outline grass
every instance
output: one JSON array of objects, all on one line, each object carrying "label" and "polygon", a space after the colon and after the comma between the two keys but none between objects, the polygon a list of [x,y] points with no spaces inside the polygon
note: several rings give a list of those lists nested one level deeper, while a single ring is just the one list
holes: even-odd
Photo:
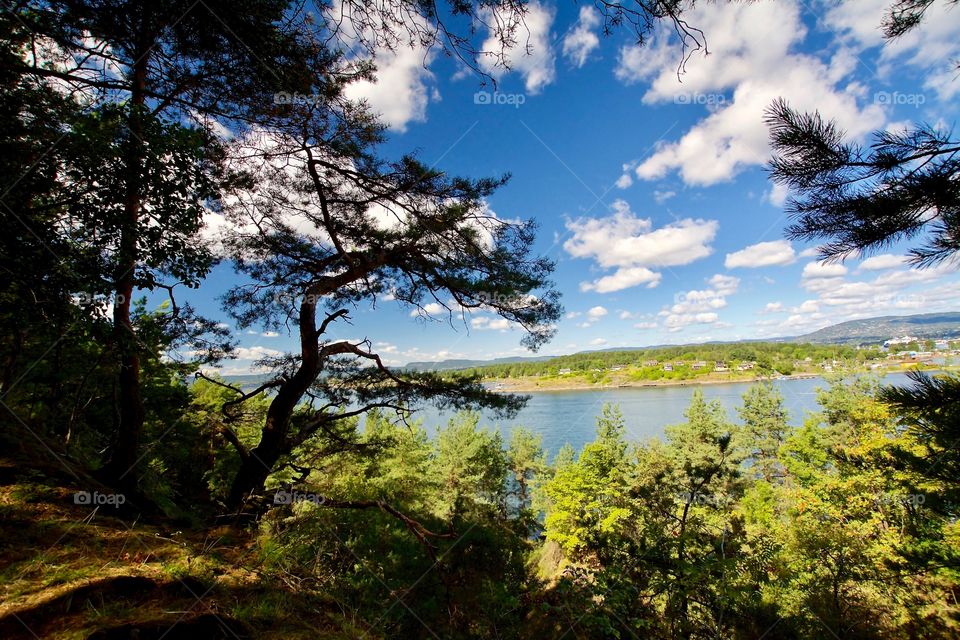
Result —
[{"label": "grass", "polygon": [[353,638],[363,635],[375,640],[379,635],[361,627],[343,608],[321,594],[302,592],[260,570],[262,555],[255,532],[228,527],[183,529],[183,524],[145,523],[134,518],[111,515],[104,510],[72,503],[74,488],[43,477],[41,473],[11,469],[12,461],[0,458],[0,465],[5,467],[0,484],[0,637],[23,637],[23,619],[37,637],[71,640],[90,637],[96,631],[131,625],[147,629],[179,622],[182,631],[203,637],[205,632],[189,630],[190,622],[213,616],[248,628],[250,638]]}]

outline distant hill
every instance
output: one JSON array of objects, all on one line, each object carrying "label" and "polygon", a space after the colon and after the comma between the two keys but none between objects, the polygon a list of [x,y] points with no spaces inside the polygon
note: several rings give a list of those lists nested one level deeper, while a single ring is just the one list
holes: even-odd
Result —
[{"label": "distant hill", "polygon": [[914,336],[920,338],[960,337],[960,312],[950,312],[913,315],[909,316],[888,316],[849,321],[830,326],[805,335],[792,338],[791,342],[829,343],[834,344],[877,344],[891,338],[906,335]]},{"label": "distant hill", "polygon": [[[799,336],[739,341],[746,342],[836,344],[879,344],[890,338],[907,335],[923,338],[960,338],[960,312],[948,312],[902,316],[887,316],[849,321],[830,326],[811,333]],[[491,365],[542,362],[559,356],[515,356],[487,360],[453,359],[438,361],[418,361],[409,363],[402,368],[412,371],[440,371],[462,369]],[[263,374],[224,376],[227,380],[246,389],[253,389],[268,378]],[[599,350],[584,351],[580,353],[615,352],[645,350],[685,345],[650,345],[641,347],[616,347]],[[706,344],[730,344],[722,342],[711,342]]]},{"label": "distant hill", "polygon": [[404,366],[404,369],[412,371],[436,371],[462,369],[488,365],[503,364],[510,364],[522,362],[536,362],[548,360],[555,356],[516,356],[514,357],[506,357],[487,360],[451,359],[440,361],[425,361],[411,362]]},{"label": "distant hill", "polygon": [[[879,344],[888,339],[899,336],[909,335],[921,338],[960,338],[960,311],[906,316],[887,316],[849,321],[830,326],[808,334],[792,337],[781,337],[738,341],[745,343],[756,342],[779,343],[848,344]],[[538,356],[528,357],[518,356],[486,360],[455,359],[432,362],[411,362],[404,368],[419,371],[438,371],[470,368],[491,365],[546,361],[559,356]],[[649,345],[631,347],[627,346],[585,351],[577,353],[619,352],[656,349],[683,345]],[[712,345],[730,343],[713,341],[705,344]]]}]

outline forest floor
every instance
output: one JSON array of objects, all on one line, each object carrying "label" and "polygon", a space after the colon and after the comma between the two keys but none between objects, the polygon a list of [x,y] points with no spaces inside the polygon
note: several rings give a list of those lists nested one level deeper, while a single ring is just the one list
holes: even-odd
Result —
[{"label": "forest floor", "polygon": [[258,638],[379,638],[383,635],[344,615],[347,609],[330,600],[305,596],[291,583],[261,571],[254,535],[234,527],[195,528],[157,518],[145,523],[130,508],[74,504],[80,485],[62,471],[0,456],[0,638],[117,639],[123,638],[158,639],[202,638],[206,640]]}]

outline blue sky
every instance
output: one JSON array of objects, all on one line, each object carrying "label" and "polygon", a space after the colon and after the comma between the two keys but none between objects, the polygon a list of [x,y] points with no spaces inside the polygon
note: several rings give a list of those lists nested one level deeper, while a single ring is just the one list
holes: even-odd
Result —
[{"label": "blue sky", "polygon": [[[450,173],[476,177],[512,173],[512,181],[488,201],[500,218],[535,218],[540,226],[537,248],[557,262],[555,277],[567,312],[545,354],[569,353],[588,349],[796,335],[851,318],[959,309],[960,280],[953,265],[917,272],[901,262],[904,246],[842,265],[818,265],[811,255],[812,247],[783,240],[785,193],[768,183],[762,164],[770,157],[762,110],[780,95],[801,109],[818,109],[855,136],[920,120],[952,129],[957,121],[959,44],[953,40],[960,10],[936,3],[923,27],[892,45],[882,43],[878,27],[889,0],[857,0],[843,3],[770,0],[753,4],[702,4],[688,19],[705,33],[710,56],[695,52],[678,82],[679,43],[665,31],[640,50],[623,30],[606,37],[593,6],[533,4],[519,47],[511,52],[512,69],[487,68],[499,80],[494,88],[438,52],[408,51],[378,54],[379,82],[351,89],[381,113],[392,129],[384,154],[392,157],[410,151]],[[484,313],[448,324],[446,315],[424,319],[391,302],[381,302],[376,310],[361,307],[351,313],[352,324],[337,327],[333,338],[369,338],[390,364],[461,357],[482,359],[527,353],[519,346],[521,332]],[[240,358],[225,365],[225,373],[247,372],[257,356],[292,349],[292,336],[239,331]],[[237,277],[222,265],[192,298],[206,314],[227,320],[216,299]]]}]

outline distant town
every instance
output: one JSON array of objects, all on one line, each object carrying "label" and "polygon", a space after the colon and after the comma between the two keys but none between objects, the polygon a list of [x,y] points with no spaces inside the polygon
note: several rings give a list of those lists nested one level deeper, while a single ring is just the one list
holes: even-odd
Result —
[{"label": "distant town", "polygon": [[856,345],[826,345],[779,343],[744,343],[693,345],[636,350],[588,352],[556,357],[540,361],[497,364],[467,368],[447,373],[455,377],[467,375],[478,376],[497,390],[518,391],[605,387],[622,387],[676,384],[706,384],[763,379],[813,377],[828,374],[861,373],[873,372],[879,374],[916,368],[929,369],[949,369],[960,365],[960,340],[953,338],[926,338],[905,335],[888,338],[882,344]]}]

